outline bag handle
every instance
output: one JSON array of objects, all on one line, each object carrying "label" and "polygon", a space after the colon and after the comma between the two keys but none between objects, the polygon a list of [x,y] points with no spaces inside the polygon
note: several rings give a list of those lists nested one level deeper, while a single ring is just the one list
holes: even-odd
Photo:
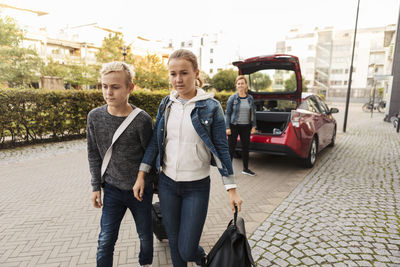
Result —
[{"label": "bag handle", "polygon": [[107,150],[103,159],[101,169],[101,183],[103,186],[104,182],[104,178],[103,177],[108,165],[112,155],[112,149],[113,145],[119,137],[133,120],[142,110],[140,108],[136,107],[134,109],[125,119],[120,125],[115,132],[112,139],[112,142],[110,146]]},{"label": "bag handle", "polygon": [[236,226],[237,222],[238,212],[238,208],[235,204],[234,220],[234,226]]}]

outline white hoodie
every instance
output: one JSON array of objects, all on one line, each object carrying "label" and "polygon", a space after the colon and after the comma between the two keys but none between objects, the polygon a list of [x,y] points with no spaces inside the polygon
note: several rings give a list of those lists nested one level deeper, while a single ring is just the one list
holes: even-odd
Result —
[{"label": "white hoodie", "polygon": [[211,153],[199,136],[193,126],[190,115],[197,101],[214,97],[214,93],[206,93],[202,88],[197,88],[196,96],[183,105],[177,98],[178,92],[173,90],[170,95],[171,104],[166,127],[165,150],[162,169],[165,174],[172,179],[178,182],[183,181],[193,181],[202,179],[210,175],[210,169]]}]

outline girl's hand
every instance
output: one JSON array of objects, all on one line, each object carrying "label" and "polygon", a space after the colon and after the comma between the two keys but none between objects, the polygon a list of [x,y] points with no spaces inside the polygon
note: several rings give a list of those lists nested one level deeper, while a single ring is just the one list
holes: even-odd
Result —
[{"label": "girl's hand", "polygon": [[239,213],[241,210],[241,208],[242,200],[236,190],[236,188],[233,188],[228,190],[230,201],[230,205],[233,212],[235,212],[235,206],[237,206]]},{"label": "girl's hand", "polygon": [[257,132],[256,127],[253,127],[251,130],[251,134],[253,134]]},{"label": "girl's hand", "polygon": [[227,135],[231,135],[231,130],[229,129],[227,129],[226,132]]}]

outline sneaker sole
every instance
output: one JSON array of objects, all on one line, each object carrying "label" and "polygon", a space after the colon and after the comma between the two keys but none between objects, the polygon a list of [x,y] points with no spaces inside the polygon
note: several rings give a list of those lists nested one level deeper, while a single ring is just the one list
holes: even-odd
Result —
[{"label": "sneaker sole", "polygon": [[242,175],[243,174],[251,176],[255,176],[255,174],[252,174],[242,171]]}]

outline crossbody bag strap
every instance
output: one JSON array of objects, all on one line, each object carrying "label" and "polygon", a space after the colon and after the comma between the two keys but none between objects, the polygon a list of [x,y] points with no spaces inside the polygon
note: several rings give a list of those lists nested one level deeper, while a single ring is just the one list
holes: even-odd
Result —
[{"label": "crossbody bag strap", "polygon": [[142,110],[141,109],[136,107],[127,117],[116,130],[113,136],[112,142],[110,146],[107,150],[103,159],[101,169],[101,180],[102,186],[104,183],[104,177],[103,177],[108,165],[112,155],[112,149],[113,145],[115,142],[124,131],[127,127]]}]

